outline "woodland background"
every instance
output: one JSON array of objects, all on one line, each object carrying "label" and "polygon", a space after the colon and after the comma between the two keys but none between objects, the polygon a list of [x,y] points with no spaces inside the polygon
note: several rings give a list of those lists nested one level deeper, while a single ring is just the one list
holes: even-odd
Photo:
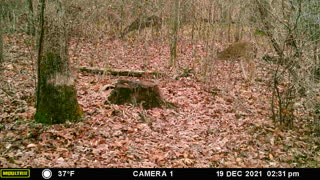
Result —
[{"label": "woodland background", "polygon": [[[319,105],[320,51],[320,1],[314,0],[127,0],[1,0],[0,9],[0,167],[229,167],[319,167],[320,157],[319,137],[320,133]],[[173,104],[173,107],[145,109],[137,104],[127,104],[121,105],[106,103],[110,88],[119,80],[148,80],[158,85],[163,99]],[[219,60],[216,54],[237,41],[253,43],[257,49],[257,55],[250,63],[255,63],[256,73],[254,81],[248,82],[242,76],[239,61]],[[128,71],[156,72],[162,75],[143,73],[141,77],[120,76],[111,72]],[[50,88],[61,98],[59,93],[69,94],[62,102],[50,99]],[[62,117],[58,123],[42,114],[56,108],[53,117]],[[53,80],[55,85],[49,86]]]}]

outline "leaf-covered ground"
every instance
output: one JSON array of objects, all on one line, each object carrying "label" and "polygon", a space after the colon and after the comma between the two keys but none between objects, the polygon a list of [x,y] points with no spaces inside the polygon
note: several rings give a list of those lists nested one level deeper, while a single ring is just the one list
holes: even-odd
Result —
[{"label": "leaf-covered ground", "polygon": [[240,69],[237,64],[233,66],[227,62],[216,62],[211,64],[210,78],[205,81],[199,73],[202,65],[199,60],[205,56],[203,44],[193,45],[186,40],[181,40],[179,46],[179,67],[194,67],[194,73],[189,77],[183,77],[178,80],[174,78],[180,73],[167,67],[170,53],[168,44],[160,39],[144,41],[101,40],[93,42],[75,39],[70,42],[70,56],[73,67],[80,66],[91,66],[105,68],[140,70],[148,70],[165,72],[166,76],[158,78],[144,77],[139,79],[147,79],[158,83],[164,99],[175,104],[177,108],[157,108],[146,110],[129,105],[109,105],[104,103],[110,92],[102,90],[105,85],[113,84],[119,79],[138,79],[134,78],[90,74],[74,72],[77,82],[78,100],[84,112],[83,121],[75,124],[69,123],[58,125],[47,126],[36,123],[32,118],[35,111],[34,107],[35,75],[35,54],[25,44],[32,43],[29,37],[22,34],[18,36],[8,36],[4,38],[7,51],[6,61],[0,79],[0,167],[320,167],[319,137],[313,136],[305,121],[296,122],[294,129],[277,128],[270,119],[269,97],[268,84],[266,80],[267,74],[263,74],[261,70],[264,65],[258,62],[258,72],[259,81],[251,84],[243,80]]}]

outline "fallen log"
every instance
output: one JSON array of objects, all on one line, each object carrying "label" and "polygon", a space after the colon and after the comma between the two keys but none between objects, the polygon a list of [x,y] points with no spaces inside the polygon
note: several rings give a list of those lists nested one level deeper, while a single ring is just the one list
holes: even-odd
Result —
[{"label": "fallen log", "polygon": [[135,77],[150,76],[150,75],[158,77],[164,75],[164,73],[157,72],[151,71],[150,72],[146,71],[140,71],[122,70],[113,70],[109,69],[107,70],[99,68],[83,67],[79,67],[79,71],[82,72],[93,74],[109,74],[115,76],[126,76]]}]

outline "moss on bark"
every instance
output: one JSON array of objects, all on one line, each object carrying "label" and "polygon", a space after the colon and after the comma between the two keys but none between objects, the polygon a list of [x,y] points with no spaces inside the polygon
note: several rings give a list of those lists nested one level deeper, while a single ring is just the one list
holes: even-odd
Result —
[{"label": "moss on bark", "polygon": [[41,71],[39,79],[40,83],[38,88],[40,88],[40,92],[38,96],[37,105],[37,110],[35,116],[35,120],[40,123],[49,124],[57,124],[66,122],[68,120],[72,122],[78,122],[81,118],[82,112],[78,104],[76,90],[72,80],[69,76],[64,62],[61,60],[60,56],[52,52],[49,52],[44,55],[41,65],[40,63],[40,71]]}]

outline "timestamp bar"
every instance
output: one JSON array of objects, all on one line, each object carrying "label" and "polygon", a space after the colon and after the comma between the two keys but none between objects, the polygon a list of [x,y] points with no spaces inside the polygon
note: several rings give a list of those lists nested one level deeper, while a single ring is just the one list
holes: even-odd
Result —
[{"label": "timestamp bar", "polygon": [[[184,179],[188,178],[195,179],[250,179],[252,178],[257,179],[316,179],[313,177],[320,177],[320,169],[318,168],[310,169],[312,168],[35,168],[25,169],[30,171],[30,179],[68,179],[132,179],[143,179],[147,178],[158,179]],[[0,169],[3,172],[9,172],[11,169]]]},{"label": "timestamp bar", "polygon": [[254,168],[256,169],[220,169],[216,170],[216,173],[217,177],[221,178],[225,177],[226,178],[265,178],[263,179],[271,178],[292,179],[298,179],[304,177],[304,178],[308,177],[312,177],[309,175],[318,175],[319,169],[286,169],[282,168],[262,169],[258,169]]}]

